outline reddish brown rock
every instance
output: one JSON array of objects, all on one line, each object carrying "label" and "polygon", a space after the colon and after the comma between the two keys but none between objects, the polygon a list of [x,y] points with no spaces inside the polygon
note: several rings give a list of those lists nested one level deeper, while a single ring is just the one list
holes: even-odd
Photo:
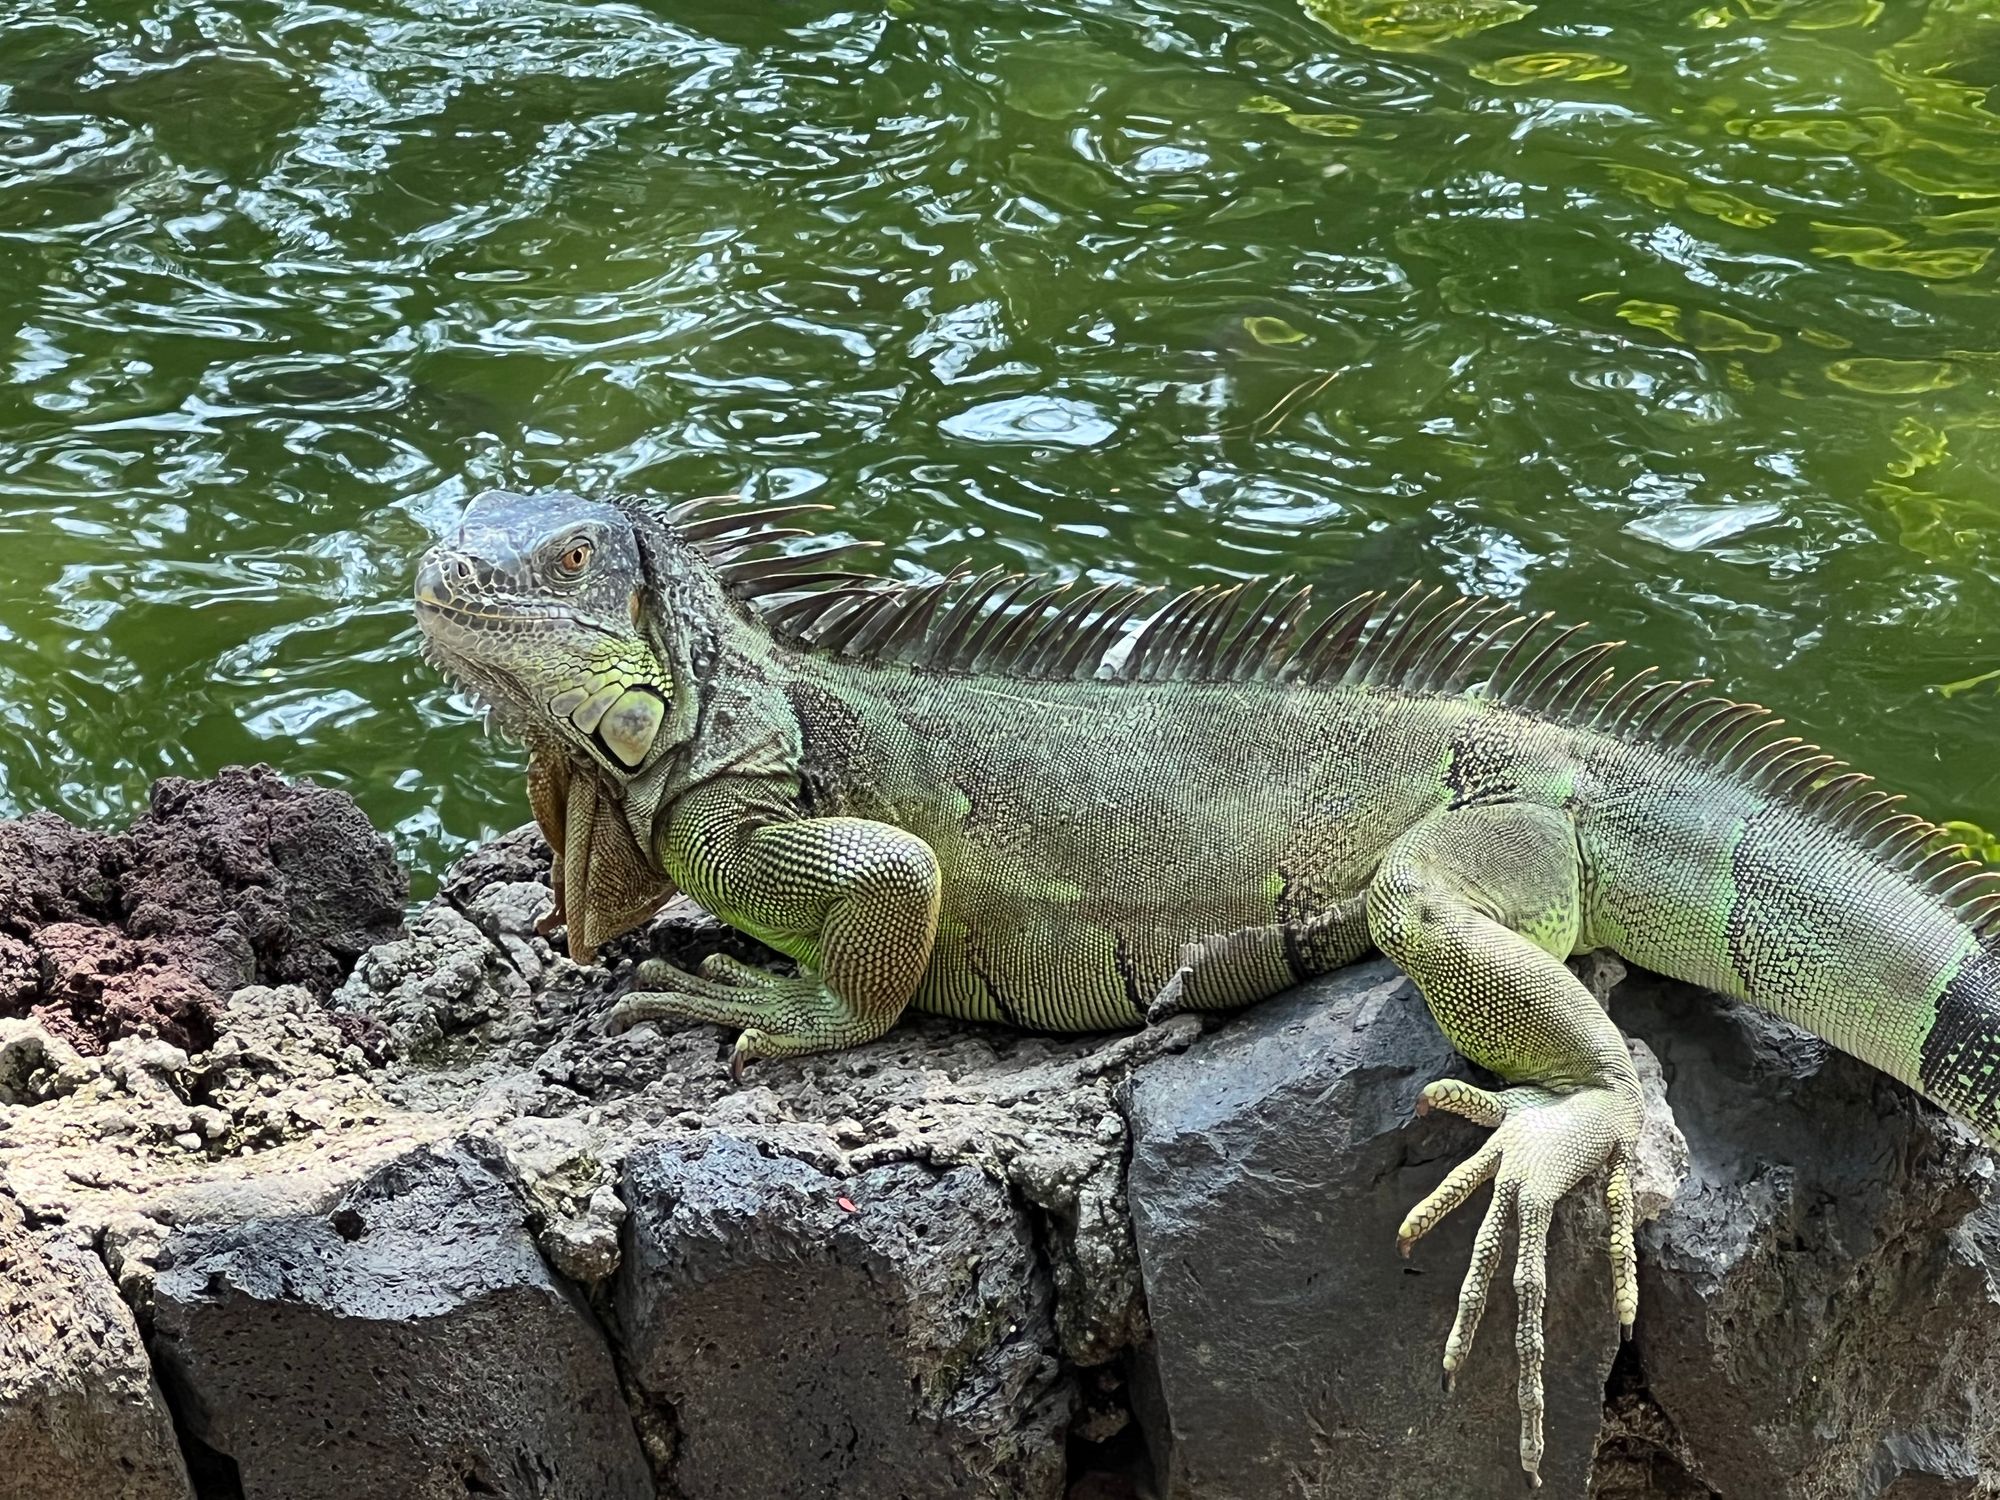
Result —
[{"label": "reddish brown rock", "polygon": [[228,768],[210,781],[164,778],[154,786],[150,810],[123,834],[80,829],[49,813],[0,824],[0,1015],[30,1015],[80,1050],[95,1053],[120,1036],[151,1035],[196,1051],[213,1041],[215,1012],[242,984],[300,983],[324,997],[368,945],[397,935],[408,882],[387,844],[345,793],[284,779],[262,766]]},{"label": "reddish brown rock", "polygon": [[39,989],[26,1008],[56,1036],[90,1052],[111,1040],[128,1035],[156,1035],[185,1050],[197,1050],[213,1040],[212,1015],[220,997],[177,963],[171,949],[130,938],[117,927],[83,922],[57,922],[40,928],[30,939],[38,960]]}]

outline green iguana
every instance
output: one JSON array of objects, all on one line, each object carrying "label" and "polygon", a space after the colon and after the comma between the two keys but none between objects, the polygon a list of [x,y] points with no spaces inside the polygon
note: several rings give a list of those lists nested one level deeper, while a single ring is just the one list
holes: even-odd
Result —
[{"label": "green iguana", "polygon": [[1416,590],[1315,611],[1303,586],[1201,587],[1164,600],[1127,586],[1057,587],[994,573],[903,584],[840,570],[848,545],[796,550],[804,504],[760,510],[696,501],[660,515],[632,503],[487,492],[423,561],[415,595],[429,653],[530,746],[530,803],[556,854],[557,916],[579,961],[679,891],[799,963],[793,978],[716,956],[695,976],[649,960],[608,1018],[612,1030],[665,1017],[740,1026],[733,1063],[865,1044],[909,1006],[1029,1027],[1090,1030],[1245,1004],[1379,949],[1410,974],[1451,1043],[1510,1087],[1433,1082],[1419,1102],[1494,1128],[1485,1145],[1408,1214],[1398,1238],[1408,1248],[1489,1179],[1495,1183],[1442,1360],[1447,1383],[1465,1358],[1514,1222],[1522,1466],[1539,1483],[1546,1239],[1557,1200],[1604,1173],[1616,1308],[1628,1336],[1638,1303],[1631,1171],[1643,1100],[1624,1037],[1563,960],[1596,949],[1769,1008],[1903,1081],[2000,1141],[2000,878],[1759,707],[1606,664],[1617,643],[1585,644],[1497,601]]}]

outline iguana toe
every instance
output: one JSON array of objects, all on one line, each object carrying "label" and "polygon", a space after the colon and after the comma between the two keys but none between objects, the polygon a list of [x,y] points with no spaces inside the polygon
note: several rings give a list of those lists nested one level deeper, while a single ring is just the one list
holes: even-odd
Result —
[{"label": "iguana toe", "polygon": [[1478,1087],[1464,1080],[1449,1078],[1434,1081],[1422,1089],[1414,1111],[1420,1117],[1439,1109],[1489,1127],[1497,1127],[1504,1117],[1506,1107],[1501,1095]]},{"label": "iguana toe", "polygon": [[617,1036],[647,1021],[674,1020],[710,1020],[715,998],[713,992],[723,987],[688,973],[658,958],[642,959],[634,968],[632,985],[606,1012],[599,1024],[601,1035]]},{"label": "iguana toe", "polygon": [[1169,978],[1146,1009],[1145,1022],[1148,1026],[1157,1025],[1189,1008],[1185,984],[1192,970],[1184,965]]},{"label": "iguana toe", "polygon": [[1538,1486],[1543,1451],[1543,1312],[1546,1290],[1546,1248],[1554,1206],[1569,1191],[1609,1164],[1614,1276],[1622,1323],[1636,1313],[1636,1276],[1625,1277],[1631,1239],[1629,1173],[1624,1167],[1637,1126],[1621,1099],[1608,1087],[1588,1086],[1563,1095],[1532,1086],[1491,1093],[1454,1079],[1427,1086],[1420,1103],[1495,1125],[1494,1135],[1409,1212],[1398,1231],[1398,1246],[1406,1256],[1417,1241],[1490,1179],[1495,1189],[1477,1233],[1441,1364],[1447,1393],[1468,1356],[1494,1280],[1502,1263],[1510,1220],[1516,1232],[1515,1272],[1521,1464],[1531,1486]]},{"label": "iguana toe", "polygon": [[1629,1340],[1633,1335],[1638,1303],[1638,1285],[1636,1261],[1635,1207],[1629,1152],[1620,1150],[1611,1163],[1606,1191],[1607,1205],[1611,1216],[1610,1243],[1615,1305],[1619,1317],[1622,1339]]}]

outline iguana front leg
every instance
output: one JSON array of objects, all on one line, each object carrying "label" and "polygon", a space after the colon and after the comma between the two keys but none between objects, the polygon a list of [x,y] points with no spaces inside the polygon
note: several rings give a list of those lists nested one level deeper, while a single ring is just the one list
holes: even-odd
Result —
[{"label": "iguana front leg", "polygon": [[684,797],[665,822],[663,861],[678,883],[714,914],[798,960],[805,973],[797,978],[780,977],[721,956],[711,957],[696,977],[653,959],[639,966],[638,981],[650,988],[627,993],[607,1016],[607,1029],[620,1032],[644,1020],[672,1018],[741,1026],[731,1065],[738,1075],[748,1060],[845,1048],[876,1039],[892,1025],[916,990],[930,959],[940,909],[941,883],[936,856],[920,838],[886,824],[857,818],[771,819],[723,787]]},{"label": "iguana front leg", "polygon": [[1368,892],[1369,927],[1378,947],[1411,975],[1448,1039],[1467,1057],[1521,1086],[1494,1093],[1452,1079],[1425,1088],[1418,1109],[1442,1108],[1495,1128],[1484,1146],[1409,1213],[1398,1234],[1404,1252],[1490,1178],[1495,1192],[1477,1236],[1443,1362],[1447,1388],[1468,1353],[1503,1246],[1510,1214],[1518,1224],[1515,1274],[1522,1466],[1536,1486],[1542,1454],[1542,1321],[1547,1237],[1555,1202],[1600,1171],[1609,1168],[1613,1274],[1620,1320],[1628,1333],[1637,1308],[1629,1169],[1643,1111],[1639,1082],[1624,1040],[1599,1004],[1561,961],[1574,950],[1580,926],[1580,859],[1570,821],[1552,809],[1505,804],[1452,810],[1427,819],[1392,845]]}]

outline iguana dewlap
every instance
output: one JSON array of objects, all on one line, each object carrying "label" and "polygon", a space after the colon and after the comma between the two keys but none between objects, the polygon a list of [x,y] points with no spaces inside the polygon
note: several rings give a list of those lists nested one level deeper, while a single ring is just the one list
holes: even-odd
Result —
[{"label": "iguana dewlap", "polygon": [[1201,588],[1164,600],[1124,586],[1054,588],[997,573],[911,585],[836,571],[842,547],[786,552],[809,505],[754,511],[702,501],[662,515],[625,503],[489,492],[424,560],[415,592],[429,653],[531,747],[530,802],[555,851],[560,910],[575,957],[640,921],[677,888],[800,964],[783,978],[720,956],[695,976],[649,961],[610,1023],[683,1018],[741,1028],[735,1062],[845,1047],[878,1038],[907,1006],[1039,1028],[1093,1029],[1250,1002],[1379,949],[1409,972],[1452,1044],[1511,1086],[1432,1083],[1422,1100],[1494,1128],[1484,1147],[1407,1216],[1404,1249],[1489,1179],[1495,1184],[1443,1359],[1447,1381],[1466,1356],[1511,1223],[1516,1228],[1522,1466],[1540,1466],[1544,1245],[1557,1199],[1604,1175],[1617,1308],[1629,1331],[1637,1301],[1630,1171],[1642,1106],[1625,1040],[1563,960],[1595,948],[1765,1006],[1902,1080],[2000,1140],[2000,882],[1929,825],[1752,706],[1607,665],[1614,644],[1583,645],[1490,599],[1369,595],[1325,612],[1291,584]]}]

